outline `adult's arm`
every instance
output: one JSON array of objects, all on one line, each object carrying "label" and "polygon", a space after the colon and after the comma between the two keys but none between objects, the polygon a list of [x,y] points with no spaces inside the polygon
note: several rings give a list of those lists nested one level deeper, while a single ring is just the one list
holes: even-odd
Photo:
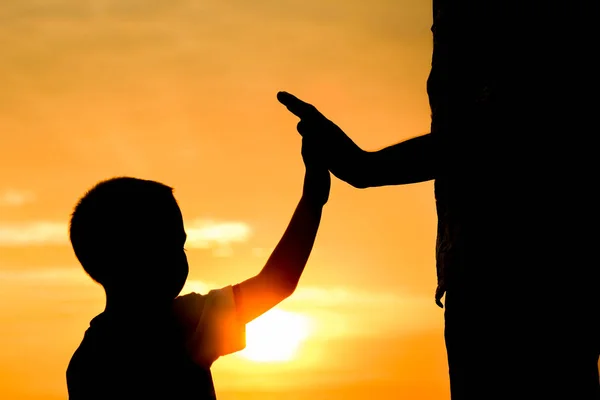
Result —
[{"label": "adult's arm", "polygon": [[317,141],[323,149],[328,168],[336,177],[357,188],[365,188],[416,183],[435,179],[438,161],[435,139],[430,133],[412,138],[377,151],[366,151],[362,149],[351,140],[341,128],[327,118],[311,104],[305,102],[286,92],[279,92],[278,99],[289,111],[300,118],[297,128],[301,135]]}]

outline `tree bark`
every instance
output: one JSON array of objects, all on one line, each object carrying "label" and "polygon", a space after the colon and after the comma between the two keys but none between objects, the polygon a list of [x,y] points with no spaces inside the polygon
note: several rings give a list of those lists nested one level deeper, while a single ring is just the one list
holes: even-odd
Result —
[{"label": "tree bark", "polygon": [[433,25],[434,49],[428,87],[432,115],[432,133],[439,141],[442,167],[435,183],[438,223],[437,263],[439,283],[446,286],[445,327],[452,400],[523,399],[600,400],[598,365],[600,350],[598,271],[597,163],[598,70],[592,4],[576,1],[555,5],[524,0],[520,2],[433,0]]}]

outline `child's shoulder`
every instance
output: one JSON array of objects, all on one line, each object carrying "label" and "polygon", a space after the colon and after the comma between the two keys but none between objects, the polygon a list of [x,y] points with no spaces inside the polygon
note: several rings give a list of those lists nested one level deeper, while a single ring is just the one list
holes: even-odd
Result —
[{"label": "child's shoulder", "polygon": [[176,311],[190,307],[194,307],[201,306],[205,301],[207,294],[203,294],[192,292],[184,295],[180,295],[173,300],[173,306]]},{"label": "child's shoulder", "polygon": [[173,302],[173,311],[178,320],[185,325],[190,324],[196,325],[201,319],[212,319],[207,317],[215,314],[220,315],[231,313],[235,308],[234,292],[232,286],[225,287],[211,290],[205,294],[193,292],[176,297]]},{"label": "child's shoulder", "polygon": [[174,299],[174,307],[180,307],[188,305],[200,305],[209,302],[219,301],[233,296],[233,288],[232,284],[224,287],[210,290],[204,294],[199,293],[195,292],[190,292],[179,296]]},{"label": "child's shoulder", "polygon": [[187,294],[176,297],[173,302],[173,312],[178,320],[185,325],[190,324],[196,324],[199,319],[203,309],[207,295],[192,292]]}]

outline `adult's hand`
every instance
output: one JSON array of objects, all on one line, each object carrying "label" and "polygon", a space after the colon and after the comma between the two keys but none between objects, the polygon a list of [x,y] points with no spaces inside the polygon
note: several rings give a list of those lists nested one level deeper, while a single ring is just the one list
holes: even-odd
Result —
[{"label": "adult's hand", "polygon": [[365,180],[365,165],[367,153],[354,143],[338,126],[328,119],[311,104],[305,102],[288,92],[278,92],[277,98],[291,113],[300,118],[297,129],[302,136],[321,147],[321,153],[328,168],[336,177],[356,187],[361,188],[367,187]]}]

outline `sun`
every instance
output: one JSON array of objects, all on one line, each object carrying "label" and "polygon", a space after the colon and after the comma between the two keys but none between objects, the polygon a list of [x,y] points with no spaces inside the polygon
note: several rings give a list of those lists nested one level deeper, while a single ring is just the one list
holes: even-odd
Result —
[{"label": "sun", "polygon": [[248,324],[246,328],[246,348],[240,352],[241,356],[249,360],[257,362],[283,362],[291,360],[295,357],[302,342],[308,337],[310,328],[310,322],[308,318],[300,314],[285,311],[277,309],[273,309]]}]

